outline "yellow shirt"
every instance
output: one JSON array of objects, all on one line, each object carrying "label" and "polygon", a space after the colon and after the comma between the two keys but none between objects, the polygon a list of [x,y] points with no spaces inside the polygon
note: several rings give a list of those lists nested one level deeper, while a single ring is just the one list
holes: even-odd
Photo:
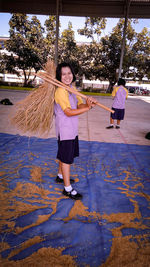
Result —
[{"label": "yellow shirt", "polygon": [[[66,90],[60,87],[58,87],[55,93],[55,101],[57,105],[58,103],[61,107],[63,111],[67,108],[70,107],[68,108],[72,108],[71,105],[69,98],[69,94],[72,94],[70,93]],[[76,95],[77,101],[78,101],[77,105],[79,105],[83,103],[82,98]],[[74,87],[72,88],[76,91],[78,90]]]}]

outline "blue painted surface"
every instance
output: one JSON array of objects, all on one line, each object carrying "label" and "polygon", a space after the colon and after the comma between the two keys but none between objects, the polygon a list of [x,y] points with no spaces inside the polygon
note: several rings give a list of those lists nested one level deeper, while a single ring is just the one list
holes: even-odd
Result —
[{"label": "blue painted surface", "polygon": [[[111,252],[113,244],[113,238],[117,238],[114,233],[113,229],[120,229],[122,237],[129,237],[129,242],[131,242],[131,235],[136,242],[136,237],[141,238],[144,236],[144,240],[148,240],[150,235],[149,230],[149,203],[148,201],[150,189],[150,147],[146,146],[80,141],[80,157],[76,159],[71,168],[71,175],[76,181],[74,188],[83,194],[82,202],[65,198],[62,194],[63,185],[55,183],[55,179],[58,165],[56,161],[57,143],[56,138],[44,139],[40,139],[35,137],[29,138],[24,136],[4,134],[0,134],[1,164],[0,170],[1,174],[2,197],[7,199],[3,204],[6,208],[6,214],[3,218],[1,236],[1,240],[9,245],[9,248],[1,250],[1,255],[3,259],[8,258],[13,261],[25,259],[43,247],[64,248],[63,254],[66,255],[76,256],[75,261],[79,266],[83,266],[87,265],[97,267],[107,260]],[[41,241],[21,250],[9,258],[12,251],[14,251],[25,242],[38,236],[41,237]],[[39,181],[30,174],[38,167],[41,172],[41,180]],[[79,205],[79,210],[72,210]],[[13,228],[10,222],[14,223]],[[38,218],[43,218],[41,222]]]}]

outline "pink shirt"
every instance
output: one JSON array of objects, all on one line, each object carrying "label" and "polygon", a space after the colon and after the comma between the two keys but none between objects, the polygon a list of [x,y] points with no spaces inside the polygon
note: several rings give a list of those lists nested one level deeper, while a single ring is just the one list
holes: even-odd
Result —
[{"label": "pink shirt", "polygon": [[125,87],[121,85],[122,86],[115,86],[113,90],[112,95],[114,98],[114,99],[112,107],[115,108],[120,109],[124,109],[125,107],[125,101],[128,95],[128,91]]},{"label": "pink shirt", "polygon": [[57,139],[60,135],[60,140],[70,140],[75,139],[75,138],[78,134],[78,116],[71,116],[69,117],[65,115],[64,110],[68,107],[73,109],[77,109],[77,106],[82,103],[83,103],[81,98],[76,96],[75,94],[70,93],[66,90],[62,88],[58,87],[55,93],[54,113],[55,115],[55,123],[56,133]]}]

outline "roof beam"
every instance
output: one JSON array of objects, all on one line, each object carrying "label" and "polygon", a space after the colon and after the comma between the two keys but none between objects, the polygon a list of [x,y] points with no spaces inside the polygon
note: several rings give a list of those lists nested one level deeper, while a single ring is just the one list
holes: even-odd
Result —
[{"label": "roof beam", "polygon": [[[126,0],[91,0],[93,1],[85,0],[61,0],[60,3],[59,16],[79,16],[108,17],[112,17],[121,18],[125,17],[124,8]],[[35,14],[48,15],[56,15],[56,0],[18,0],[14,1],[10,0],[0,0],[0,12],[17,13]],[[150,18],[150,0],[132,0],[130,5],[129,18]]]}]

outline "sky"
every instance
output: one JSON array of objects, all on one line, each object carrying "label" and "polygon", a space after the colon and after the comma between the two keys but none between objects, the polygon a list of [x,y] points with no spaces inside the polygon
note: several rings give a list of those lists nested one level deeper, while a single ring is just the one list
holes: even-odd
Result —
[{"label": "sky", "polygon": [[[61,26],[60,32],[68,28],[68,23],[69,21],[72,23],[73,29],[75,33],[75,39],[78,43],[80,41],[84,42],[89,41],[91,40],[86,38],[87,37],[82,36],[77,33],[77,29],[84,27],[85,17],[80,17],[64,16],[60,16],[60,20]],[[9,36],[9,21],[12,15],[13,14],[7,13],[0,13],[0,37],[4,36],[7,37]],[[147,27],[149,30],[150,32],[150,19],[139,19],[138,22],[138,24],[134,25],[135,30],[136,32],[140,32],[144,27]],[[112,28],[115,27],[119,19],[117,18],[107,18],[107,21],[106,28],[103,33],[103,35],[105,35],[111,32]],[[44,26],[44,23],[48,16],[42,15],[36,15],[37,17],[41,22],[42,26]],[[32,16],[31,14],[29,17]]]}]

